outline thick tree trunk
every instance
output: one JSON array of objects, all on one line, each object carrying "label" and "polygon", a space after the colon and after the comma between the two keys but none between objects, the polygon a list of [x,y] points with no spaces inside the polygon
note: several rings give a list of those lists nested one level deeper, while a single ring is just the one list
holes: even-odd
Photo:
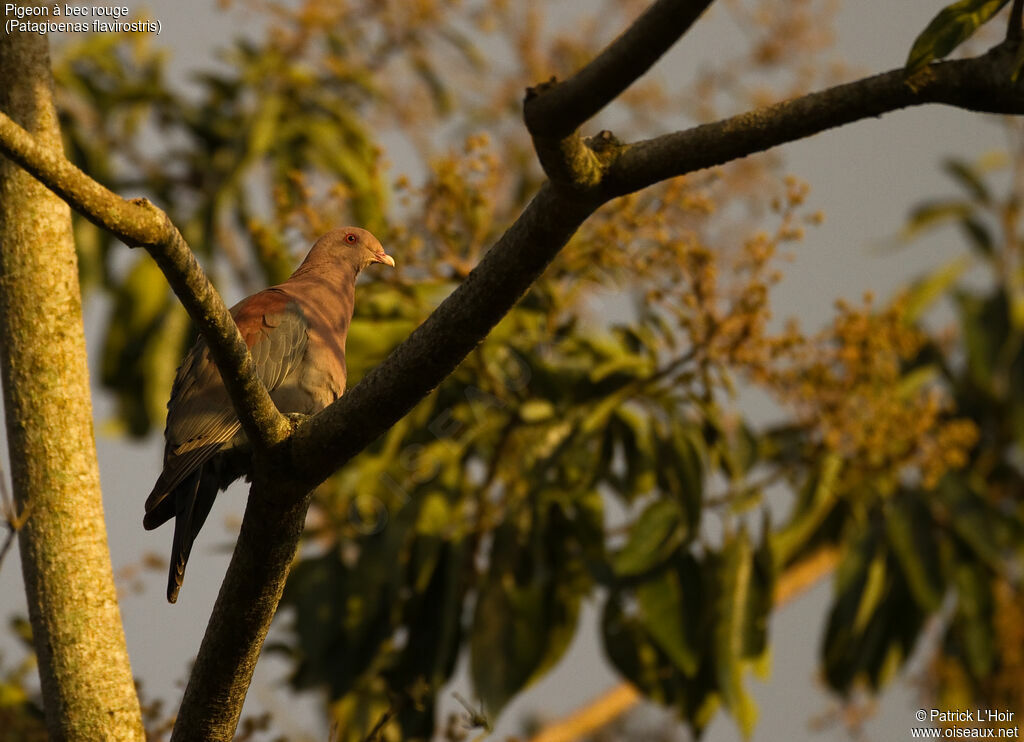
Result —
[{"label": "thick tree trunk", "polygon": [[[50,737],[54,740],[143,740],[144,736],[139,705],[131,673],[107,545],[95,444],[77,265],[68,206],[18,166],[0,156],[0,358],[15,501],[19,509],[29,507],[29,518],[19,534],[20,552]],[[52,148],[62,147],[53,103],[47,40],[43,35],[14,33],[0,38],[0,108]]]}]

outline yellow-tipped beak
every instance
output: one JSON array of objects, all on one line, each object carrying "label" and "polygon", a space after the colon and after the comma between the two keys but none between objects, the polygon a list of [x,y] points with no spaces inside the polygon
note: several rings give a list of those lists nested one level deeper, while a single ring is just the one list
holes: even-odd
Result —
[{"label": "yellow-tipped beak", "polygon": [[393,257],[389,255],[383,253],[375,256],[375,261],[389,266],[393,268],[395,267],[395,261]]}]

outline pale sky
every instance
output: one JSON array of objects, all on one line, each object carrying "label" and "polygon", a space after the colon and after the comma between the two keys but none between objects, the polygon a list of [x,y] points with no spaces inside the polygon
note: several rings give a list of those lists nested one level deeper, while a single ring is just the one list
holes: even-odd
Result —
[{"label": "pale sky", "polygon": [[[830,315],[836,297],[856,298],[869,289],[883,299],[901,284],[957,254],[964,247],[951,232],[895,253],[878,250],[879,244],[897,233],[911,205],[923,197],[951,192],[939,169],[941,158],[953,155],[969,160],[1005,145],[1001,129],[990,118],[931,105],[857,123],[783,148],[787,170],[810,182],[810,206],[825,211],[826,223],[810,231],[773,299],[777,316],[800,316],[807,327]],[[179,687],[196,652],[235,538],[222,524],[240,520],[245,489],[237,485],[220,500],[193,555],[181,599],[174,606],[165,603],[163,572],[145,572],[146,592],[123,598],[122,609],[135,676],[142,678],[147,694],[178,703],[183,688]],[[827,582],[775,614],[771,626],[773,673],[769,682],[748,678],[761,714],[753,740],[847,740],[842,727],[811,733],[807,722],[828,709],[833,701],[817,682],[817,652],[831,592]],[[138,562],[143,552],[169,553],[170,529],[142,530],[143,502],[159,470],[162,441],[157,435],[140,445],[97,433],[109,539],[115,570]],[[871,74],[902,65],[914,37],[943,5],[942,0],[859,0],[847,4],[838,24],[839,50],[844,59]],[[554,717],[572,710],[618,682],[602,658],[595,627],[594,602],[584,614],[576,641],[557,669],[518,697],[500,718],[493,741],[519,732],[522,718],[536,711]],[[151,14],[163,22],[157,43],[172,50],[176,73],[206,65],[214,48],[245,29],[243,17],[215,12],[213,2],[180,0]],[[303,729],[324,740],[327,731],[315,722],[316,706],[287,698],[287,690],[276,686],[287,666],[262,658],[246,705],[247,714],[268,706],[276,714],[276,729],[296,735]],[[722,12],[702,20],[655,69],[659,73],[690,69],[718,51],[735,32]],[[865,727],[871,740],[906,739],[918,704],[914,689],[901,680],[884,694],[876,717]],[[26,611],[16,547],[0,569],[0,621]],[[86,320],[91,364],[95,378],[106,307],[93,297]],[[740,739],[735,722],[721,712],[703,738],[711,742]],[[113,411],[110,400],[97,389],[94,399],[97,430]],[[5,631],[0,646],[9,663],[14,657]],[[471,698],[462,669],[454,686]],[[458,709],[449,692],[444,693],[444,709]],[[572,2],[557,3],[559,13],[573,13]],[[0,429],[4,463],[7,443]],[[134,12],[144,6],[127,2]]]}]

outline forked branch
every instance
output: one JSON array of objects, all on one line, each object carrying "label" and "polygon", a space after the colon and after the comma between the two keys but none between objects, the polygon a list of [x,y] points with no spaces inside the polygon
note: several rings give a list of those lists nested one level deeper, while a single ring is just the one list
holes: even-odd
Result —
[{"label": "forked branch", "polygon": [[255,661],[273,616],[301,531],[310,491],[398,421],[449,374],[515,304],[586,219],[604,202],[672,177],[742,157],[840,125],[912,105],[942,103],[977,111],[1024,113],[1024,97],[1012,79],[1013,50],[998,49],[974,59],[934,64],[908,83],[900,69],[718,122],[629,145],[608,135],[585,141],[575,130],[638,78],[699,16],[711,0],[659,0],[597,58],[569,80],[535,89],[525,105],[525,117],[550,180],[463,282],[404,343],[342,398],[303,424],[288,439],[288,424],[278,413],[254,373],[243,340],[177,230],[158,209],[145,202],[123,200],[77,170],[59,152],[47,151],[0,113],[0,148],[92,221],[132,245],[142,245],[150,251],[208,341],[247,434],[264,449],[286,440],[288,457],[257,477],[233,556],[180,711],[175,739],[231,740]]},{"label": "forked branch", "polygon": [[209,281],[183,237],[164,212],[145,199],[126,200],[91,178],[66,159],[62,151],[45,148],[0,110],[0,152],[19,164],[86,218],[132,247],[143,246],[155,260],[208,344],[244,430],[257,449],[267,449],[281,442],[291,429],[287,420],[279,413],[258,376],[246,345],[220,296]]}]

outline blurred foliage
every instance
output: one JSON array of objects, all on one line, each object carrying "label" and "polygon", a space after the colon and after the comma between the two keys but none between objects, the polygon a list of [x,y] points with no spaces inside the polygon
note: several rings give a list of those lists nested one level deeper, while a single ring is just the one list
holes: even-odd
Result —
[{"label": "blurred foliage", "polygon": [[12,742],[45,742],[49,739],[44,720],[41,698],[37,691],[30,690],[30,677],[35,681],[36,665],[31,636],[31,628],[27,619],[23,617],[11,617],[9,627],[10,633],[17,638],[25,657],[13,667],[7,665],[4,657],[0,654],[0,727],[3,731],[4,740]]},{"label": "blurred foliage", "polygon": [[[699,732],[724,707],[748,736],[758,718],[744,675],[770,670],[769,618],[776,575],[824,544],[843,548],[821,651],[825,679],[839,693],[881,688],[914,650],[930,617],[944,620],[941,692],[1002,699],[998,678],[1020,666],[1003,648],[1013,629],[997,622],[1003,606],[1021,604],[1012,576],[1020,560],[1024,294],[1015,195],[999,201],[985,171],[961,161],[947,167],[966,195],[915,210],[907,236],[948,220],[960,225],[994,278],[982,291],[961,284],[967,262],[945,266],[890,301],[837,302],[834,318],[810,332],[772,322],[770,298],[795,243],[823,217],[807,207],[807,187],[769,154],[680,178],[609,204],[588,221],[522,301],[440,387],[319,491],[284,599],[286,630],[273,648],[292,663],[295,688],[324,690],[339,741],[428,739],[441,728],[451,740],[467,733],[436,717],[438,696],[465,654],[484,723],[566,654],[585,603],[599,603],[604,653],[623,677]],[[237,11],[263,20],[264,30],[236,40],[183,90],[168,82],[166,57],[147,36],[88,36],[62,49],[54,62],[67,152],[82,168],[121,193],[149,196],[170,214],[209,271],[228,292],[246,293],[286,278],[304,246],[332,225],[357,222],[376,231],[400,267],[362,282],[349,341],[350,384],[387,355],[469,271],[521,209],[542,179],[518,116],[524,86],[573,71],[644,6],[641,2],[598,2],[584,18],[534,2],[271,2],[248,0]],[[623,138],[663,131],[673,116],[700,121],[804,92],[847,74],[828,54],[836,5],[826,0],[722,0],[750,40],[686,79],[641,81],[600,117]],[[115,250],[111,238],[80,219],[76,223],[83,288],[110,299],[100,379],[118,401],[115,428],[137,437],[159,430],[174,368],[191,338],[187,320],[150,259]],[[924,321],[932,305],[949,296],[960,321],[959,335],[935,331]],[[756,424],[741,412],[749,388],[776,400],[776,422]]]},{"label": "blurred foliage", "polygon": [[943,642],[926,685],[936,701],[952,709],[959,703],[1020,713],[1024,708],[1020,680],[1022,669],[1020,622],[1024,599],[1020,583],[1022,506],[1020,494],[1024,489],[1024,254],[1021,229],[1021,205],[1024,192],[1024,141],[1019,123],[1006,123],[1012,146],[1009,155],[992,155],[974,163],[951,159],[943,165],[960,194],[913,211],[905,232],[913,238],[946,224],[958,226],[971,250],[968,256],[920,280],[910,292],[930,297],[944,297],[958,322],[954,332],[940,333],[921,349],[920,363],[935,368],[958,410],[975,423],[981,439],[962,469],[944,478],[935,493],[920,497],[926,518],[917,529],[917,549],[904,549],[904,569],[919,606],[938,589],[956,595],[955,604],[946,605]]}]

